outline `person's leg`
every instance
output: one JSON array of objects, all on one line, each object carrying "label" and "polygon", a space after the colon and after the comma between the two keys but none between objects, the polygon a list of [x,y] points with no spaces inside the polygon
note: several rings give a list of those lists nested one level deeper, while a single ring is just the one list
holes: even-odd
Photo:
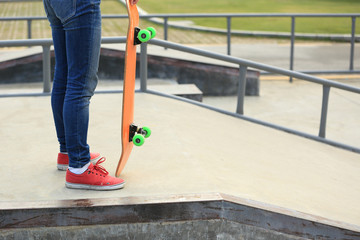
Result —
[{"label": "person's leg", "polygon": [[66,53],[65,32],[61,20],[57,16],[49,1],[48,0],[44,0],[44,7],[51,25],[53,40],[54,44],[55,58],[55,66],[53,86],[51,97],[51,103],[55,125],[57,136],[60,146],[60,152],[67,153],[65,138],[65,132],[63,118],[63,106],[66,89],[67,81],[67,74],[68,70]]},{"label": "person's leg", "polygon": [[67,152],[65,137],[65,133],[63,117],[63,108],[67,82],[67,65],[66,52],[65,37],[65,33],[62,27],[54,26],[53,25],[52,30],[53,34],[55,55],[56,61],[55,65],[54,78],[53,86],[51,96],[51,103],[58,140],[60,144],[60,152],[64,153]]},{"label": "person's leg", "polygon": [[[62,22],[74,16],[76,12],[75,11],[74,0],[57,1],[55,0],[50,2],[49,0],[44,0],[44,7],[51,26],[54,45],[55,53],[55,66],[53,87],[51,97],[51,103],[55,125],[57,136],[60,146],[60,152],[57,159],[57,168],[60,170],[67,170],[69,163],[69,158],[67,151],[65,136],[65,130],[63,116],[63,112],[64,102],[67,84],[68,70],[66,47],[65,29]],[[90,153],[90,159],[94,165],[102,156],[98,153]]]},{"label": "person's leg", "polygon": [[76,168],[84,167],[90,160],[89,146],[87,143],[87,138],[89,119],[89,109],[90,99],[93,95],[98,81],[97,74],[99,61],[101,38],[101,24],[100,1],[88,0],[78,0],[77,2],[75,15],[64,22],[67,61],[68,69],[67,83],[63,109],[63,113],[65,130],[66,146],[69,157],[69,167]]},{"label": "person's leg", "polygon": [[[56,50],[57,69],[55,71],[57,82],[54,86],[55,89],[53,94],[52,101],[56,125],[60,125],[63,120],[63,132],[59,127],[58,136],[60,143],[65,132],[65,144],[69,159],[69,167],[66,174],[66,181],[65,185],[69,188],[104,190],[112,190],[124,188],[124,180],[109,176],[108,173],[100,164],[106,160],[102,158],[95,164],[89,163],[90,159],[89,147],[87,143],[87,136],[89,116],[89,107],[90,99],[93,95],[97,82],[97,72],[100,52],[101,34],[101,25],[100,0],[51,0],[51,5],[49,0],[44,0],[45,9],[49,19],[52,24],[54,43]],[[63,27],[62,31],[55,25],[60,20]],[[79,172],[79,168],[83,168],[87,168],[83,172]],[[73,172],[69,170],[72,167]],[[63,34],[65,31],[65,38]]]}]

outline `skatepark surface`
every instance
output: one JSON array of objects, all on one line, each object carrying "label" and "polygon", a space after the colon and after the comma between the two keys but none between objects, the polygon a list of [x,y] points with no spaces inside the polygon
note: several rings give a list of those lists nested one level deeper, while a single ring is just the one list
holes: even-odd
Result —
[{"label": "skatepark surface", "polygon": [[[102,192],[66,189],[64,185],[65,173],[56,169],[56,159],[58,148],[50,108],[50,97],[0,98],[1,119],[0,124],[1,141],[0,148],[3,158],[0,178],[2,183],[0,206],[25,202],[33,202],[53,200],[168,196],[192,194],[221,193],[252,200],[354,225],[360,225],[360,196],[359,175],[360,167],[359,154],[354,153],[225,115],[184,102],[144,93],[137,93],[135,101],[135,119],[137,124],[151,127],[153,134],[142,147],[135,148],[121,176],[126,180],[126,187],[120,191]],[[120,145],[121,94],[96,94],[92,100],[90,115],[89,142],[92,151],[98,151],[108,159],[103,165],[113,175],[121,152]]]},{"label": "skatepark surface", "polygon": [[[0,179],[2,183],[0,190],[0,209],[29,209],[44,206],[49,202],[58,204],[73,200],[79,202],[86,200],[117,202],[136,205],[151,202],[173,202],[222,199],[223,194],[247,205],[253,202],[258,207],[285,214],[360,232],[360,155],[352,152],[226,115],[188,103],[147,93],[136,93],[135,98],[135,123],[152,128],[152,135],[142,147],[135,147],[121,176],[126,182],[125,189],[105,192],[65,189],[65,173],[56,169],[58,148],[52,116],[49,96],[0,98],[0,151],[3,158]],[[245,97],[245,115],[315,134],[318,130],[321,104],[321,86],[297,81],[291,84],[284,80],[273,80],[261,79],[260,97]],[[96,93],[91,101],[88,142],[92,151],[100,152],[107,160],[103,165],[113,176],[121,153],[121,93],[104,94]],[[330,138],[358,147],[360,143],[358,123],[359,115],[359,96],[355,94],[345,94],[342,90],[331,89],[327,134]],[[204,97],[204,103],[231,111],[235,111],[236,97]],[[26,85],[8,86],[0,90],[1,94],[34,92],[33,88],[28,89]],[[313,66],[333,68],[338,64],[318,61],[304,61],[300,69],[311,70]],[[100,82],[98,90],[117,90],[121,88],[119,83],[104,84]],[[160,54],[175,56],[175,52],[161,52],[155,47],[151,50]],[[277,65],[286,68],[288,59],[284,56]],[[350,76],[346,83],[359,86],[358,81]],[[250,46],[233,46],[239,54]],[[346,56],[340,59],[344,67],[348,61]],[[42,85],[35,84],[39,93]],[[279,46],[285,53],[287,47]],[[177,53],[179,58],[187,56]],[[311,49],[312,45],[302,47]],[[198,61],[207,61],[199,57]]]}]

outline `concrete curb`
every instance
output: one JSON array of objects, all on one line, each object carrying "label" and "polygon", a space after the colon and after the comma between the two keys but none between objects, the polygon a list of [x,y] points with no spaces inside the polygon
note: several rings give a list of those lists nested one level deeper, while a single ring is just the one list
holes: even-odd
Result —
[{"label": "concrete curb", "polygon": [[[331,239],[337,236],[343,239],[349,235],[359,240],[359,226],[336,221],[264,203],[220,193],[203,193],[205,194],[181,195],[176,195],[165,197],[137,197],[77,200],[47,201],[42,202],[41,207],[33,202],[24,202],[22,208],[18,205],[5,202],[4,212],[8,217],[1,223],[0,228],[7,229],[0,234],[3,239],[10,239],[14,236],[20,239],[26,239],[30,235],[46,236],[54,239],[71,231],[70,236],[76,233],[86,234],[86,238],[95,238],[102,235],[101,231],[112,230],[107,232],[106,236],[116,235],[122,239],[128,239],[129,230],[120,226],[127,225],[133,225],[131,235],[144,239],[153,239],[158,235],[173,239],[184,239],[176,236],[181,232],[196,239],[208,234],[215,234],[221,236],[235,236],[242,235],[252,239],[286,239],[297,240],[304,237],[313,238],[320,235],[327,239]],[[83,231],[82,225],[87,225],[85,229],[96,228],[99,231]],[[45,215],[47,216],[45,220],[37,220]],[[165,228],[171,224],[176,226],[170,228]]]}]

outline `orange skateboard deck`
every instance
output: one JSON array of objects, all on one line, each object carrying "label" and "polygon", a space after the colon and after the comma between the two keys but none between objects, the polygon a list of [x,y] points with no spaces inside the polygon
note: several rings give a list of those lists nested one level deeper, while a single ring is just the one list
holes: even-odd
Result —
[{"label": "orange skateboard deck", "polygon": [[150,129],[145,127],[141,128],[134,125],[134,104],[135,88],[136,66],[136,47],[137,45],[147,41],[155,36],[155,29],[149,28],[142,30],[139,29],[139,15],[136,4],[132,5],[129,0],[126,0],[127,10],[129,18],[129,23],[127,35],[125,59],[123,91],[122,114],[122,126],[121,130],[122,152],[115,174],[117,178],[120,175],[128,160],[134,144],[140,147],[144,142],[144,137],[147,138],[151,135]]}]

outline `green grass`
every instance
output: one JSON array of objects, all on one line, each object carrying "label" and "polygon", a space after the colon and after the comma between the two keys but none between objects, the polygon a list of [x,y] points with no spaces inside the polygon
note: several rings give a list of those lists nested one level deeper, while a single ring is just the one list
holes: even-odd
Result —
[{"label": "green grass", "polygon": [[[0,17],[27,16],[46,16],[42,1],[32,1],[28,2],[0,2]],[[23,39],[27,38],[27,23],[24,21],[0,21],[0,40],[11,39]],[[127,24],[127,19],[103,19],[103,36],[117,36],[126,34]],[[51,32],[49,24],[47,20],[43,21],[32,21],[32,38],[51,38]],[[103,0],[101,6],[103,14],[126,14],[126,9],[117,0]]]},{"label": "green grass", "polygon": [[171,12],[183,13],[192,12],[190,13],[202,12],[206,13],[223,12],[238,13],[261,12],[287,13],[291,12],[316,13],[322,12],[327,13],[351,12],[355,13],[360,11],[360,0],[215,0],[211,1],[207,0],[199,0],[195,1],[191,0],[140,0],[138,5],[152,13],[173,13]]},{"label": "green grass", "polygon": [[[206,0],[199,0],[195,1],[191,0],[139,0],[139,6],[151,13],[360,13],[360,0],[216,0],[212,1]],[[313,18],[309,19],[301,18],[296,19],[296,31],[310,33],[349,33],[351,28],[351,18]],[[284,32],[290,30],[290,18],[237,18],[232,20],[232,28],[240,30],[271,31],[280,31]],[[226,23],[225,19],[205,18],[201,19],[193,18],[192,21],[198,25],[222,28],[226,28]],[[360,31],[360,24],[358,23],[356,29],[359,34]]]},{"label": "green grass", "polygon": [[[150,13],[257,13],[261,12],[272,13],[360,13],[360,0],[210,0],[160,0],[140,0],[138,5],[146,11]],[[351,26],[351,22],[350,18],[296,18],[296,32],[315,33],[350,33]],[[290,18],[234,18],[232,21],[232,28],[239,30],[290,32]],[[0,17],[13,16],[45,16],[42,1],[34,2],[0,2]],[[0,22],[0,39],[14,39],[27,38],[27,29],[26,22],[22,21],[14,21],[10,22]],[[125,36],[127,28],[127,19],[103,19],[103,36]],[[102,0],[101,6],[102,14],[126,14],[126,10],[123,5],[116,0]],[[48,21],[33,21],[32,26],[33,38],[47,38],[51,37],[51,33]],[[226,20],[223,18],[193,18],[186,20],[191,20],[197,25],[221,28],[226,28]],[[193,32],[171,29],[169,39],[178,41],[193,42],[188,35],[195,35]],[[158,38],[162,38],[163,34],[162,30],[162,26],[157,26],[158,32]],[[357,18],[356,31],[358,35],[360,32],[360,18]],[[214,38],[221,40],[219,35],[209,39],[210,42],[215,42]],[[149,26],[148,22],[141,20],[142,25]],[[172,21],[181,19],[169,19]]]}]

